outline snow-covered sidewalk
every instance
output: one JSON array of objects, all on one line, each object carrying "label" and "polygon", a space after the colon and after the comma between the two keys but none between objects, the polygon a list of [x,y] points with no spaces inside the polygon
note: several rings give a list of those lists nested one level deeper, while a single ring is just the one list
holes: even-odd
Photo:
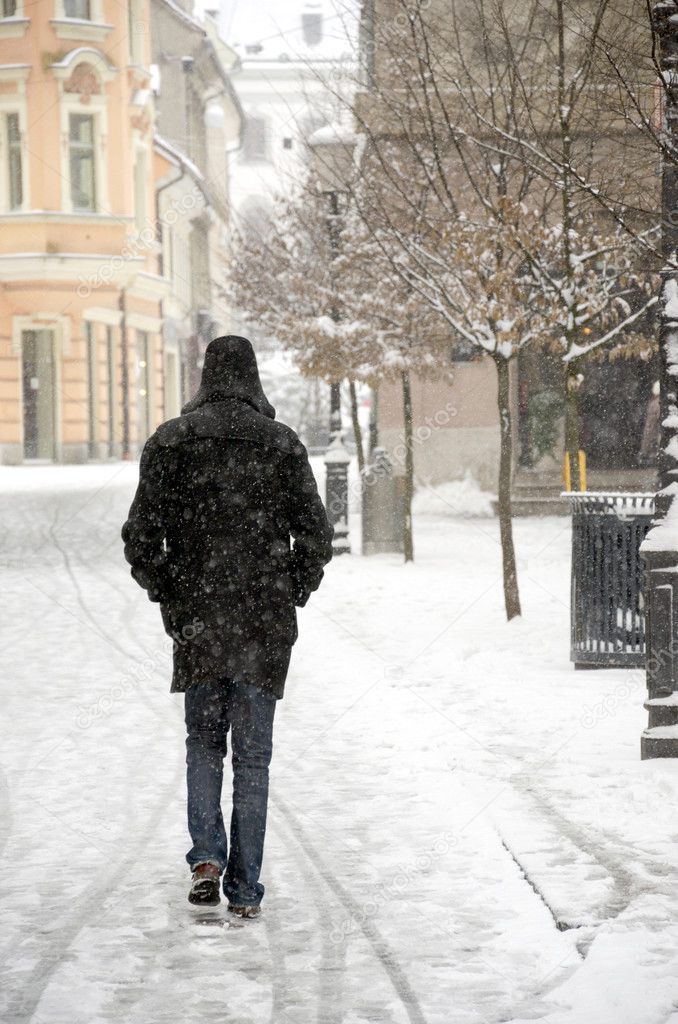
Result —
[{"label": "snow-covered sidewalk", "polygon": [[573,672],[568,660],[569,523],[556,518],[515,523],[525,617],[507,626],[503,617],[496,521],[420,515],[416,525],[417,563],[404,567],[396,556],[345,556],[330,565],[325,584],[300,615],[300,632],[285,699],[277,708],[269,832],[263,880],[267,887],[262,920],[230,927],[222,910],[197,913],[186,903],[183,698],[169,695],[169,647],[156,610],[128,578],[118,536],[136,480],[136,466],[119,465],[0,470],[4,603],[0,812],[2,959],[0,1021],[42,1024],[199,1024],[412,1022],[418,1024],[486,1024],[537,1019],[557,1024],[678,1024],[678,765],[638,760],[645,678],[641,672]]}]

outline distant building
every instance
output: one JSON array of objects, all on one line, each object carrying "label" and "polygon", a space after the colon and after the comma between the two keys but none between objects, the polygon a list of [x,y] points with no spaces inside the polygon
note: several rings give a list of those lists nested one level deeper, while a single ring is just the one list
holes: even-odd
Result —
[{"label": "distant building", "polygon": [[153,98],[150,86],[149,0],[58,0],[38,3],[10,0],[0,7],[0,36],[3,54],[0,69],[0,462],[17,463],[26,460],[80,461],[135,452],[164,415],[165,399],[162,368],[162,302],[169,289],[159,271],[157,247],[146,239],[149,220],[153,226]]},{"label": "distant building", "polygon": [[[245,115],[242,145],[230,158],[231,197],[235,222],[240,230],[257,230],[273,215],[276,196],[289,196],[299,191],[305,180],[309,162],[308,138],[320,126],[350,118],[350,97],[353,86],[355,59],[350,33],[351,21],[343,5],[325,0],[314,2],[299,1],[297,9],[288,5],[282,13],[278,5],[263,0],[255,6],[228,0],[221,7],[221,31],[240,58],[232,79]],[[328,438],[326,387],[316,381],[303,381],[294,367],[278,350],[276,340],[257,331],[256,325],[244,324],[233,310],[232,328],[253,338],[268,385],[284,419],[303,432],[308,443],[321,446]]]},{"label": "distant building", "polygon": [[228,151],[239,146],[243,114],[231,81],[231,72],[237,65],[237,56],[219,37],[215,20],[208,13],[203,24],[191,16],[192,3],[175,0],[151,0],[152,52],[156,118],[155,153],[166,164],[167,172],[158,178],[156,215],[162,248],[162,271],[172,286],[163,307],[166,375],[168,392],[167,415],[176,415],[183,401],[197,388],[204,351],[210,339],[225,331],[229,313],[222,296],[231,209]]},{"label": "distant building", "polygon": [[251,5],[235,5],[232,0],[222,6],[222,27],[239,58],[233,81],[245,114],[242,146],[231,158],[232,203],[236,216],[246,221],[269,216],[275,195],[291,195],[303,183],[308,165],[307,139],[318,127],[347,117],[354,59],[349,38],[338,8],[327,2],[299,2],[298,11],[266,15],[266,3],[256,12]]}]

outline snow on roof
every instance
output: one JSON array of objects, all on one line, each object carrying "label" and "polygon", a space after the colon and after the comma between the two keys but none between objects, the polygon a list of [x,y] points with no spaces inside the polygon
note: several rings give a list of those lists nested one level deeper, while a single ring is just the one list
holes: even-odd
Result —
[{"label": "snow on roof", "polygon": [[[352,55],[356,49],[352,37],[357,25],[357,0],[280,0],[259,0],[256,4],[239,2],[235,0],[222,0],[220,29],[222,37],[234,48],[244,63],[250,62],[335,60]],[[314,42],[314,33],[304,33],[302,16],[309,16],[321,25],[319,42]]]},{"label": "snow on roof", "polygon": [[163,150],[191,176],[201,188],[207,188],[207,183],[204,175],[193,161],[192,161],[179,149],[156,131],[154,131],[153,139],[156,146],[161,150]]},{"label": "snow on roof", "polygon": [[307,140],[308,145],[313,146],[327,145],[335,143],[340,143],[346,145],[353,145],[357,138],[355,132],[351,129],[338,123],[332,123],[319,128],[312,133]]},{"label": "snow on roof", "polygon": [[188,26],[192,28],[197,32],[203,35],[205,34],[205,29],[195,17],[189,14],[174,0],[161,0],[165,7],[173,13],[178,19]]}]

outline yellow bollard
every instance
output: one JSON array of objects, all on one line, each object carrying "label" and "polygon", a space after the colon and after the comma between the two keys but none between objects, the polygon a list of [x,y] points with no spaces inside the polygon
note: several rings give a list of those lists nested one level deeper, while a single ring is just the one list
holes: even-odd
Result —
[{"label": "yellow bollard", "polygon": [[[579,485],[579,491],[587,491],[587,460],[585,451],[580,449],[578,453]],[[569,493],[572,489],[572,477],[569,453],[566,452],[564,456],[563,474],[565,489]]]},{"label": "yellow bollard", "polygon": [[579,478],[580,482],[580,491],[587,491],[587,460],[585,451],[580,449],[578,452]]}]

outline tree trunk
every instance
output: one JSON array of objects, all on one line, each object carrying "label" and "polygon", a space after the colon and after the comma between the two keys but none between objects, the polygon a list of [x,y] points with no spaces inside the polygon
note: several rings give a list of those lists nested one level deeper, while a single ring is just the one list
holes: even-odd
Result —
[{"label": "tree trunk", "polygon": [[573,491],[578,491],[581,487],[579,460],[580,439],[578,397],[579,384],[577,371],[572,363],[567,363],[565,371],[565,457],[570,467],[570,486]]},{"label": "tree trunk", "polygon": [[372,397],[370,413],[369,432],[369,453],[370,461],[372,460],[374,451],[379,444],[378,435],[378,408],[379,396],[378,385],[372,386]]},{"label": "tree trunk", "polygon": [[355,380],[349,379],[349,385],[352,425],[356,446],[359,473],[362,473],[365,467],[365,457],[364,452],[362,430],[359,419]]},{"label": "tree trunk", "polygon": [[413,422],[410,379],[409,371],[403,371],[402,376],[405,458],[405,495],[404,524],[404,556],[405,562],[414,561],[414,556],[412,522],[412,505],[414,490],[413,437]]},{"label": "tree trunk", "polygon": [[521,615],[521,611],[512,525],[511,488],[513,443],[512,434],[512,421],[510,405],[509,361],[499,356],[495,356],[498,385],[498,407],[500,427],[500,456],[498,490],[498,513],[502,554],[503,584],[506,614],[508,620]]}]

